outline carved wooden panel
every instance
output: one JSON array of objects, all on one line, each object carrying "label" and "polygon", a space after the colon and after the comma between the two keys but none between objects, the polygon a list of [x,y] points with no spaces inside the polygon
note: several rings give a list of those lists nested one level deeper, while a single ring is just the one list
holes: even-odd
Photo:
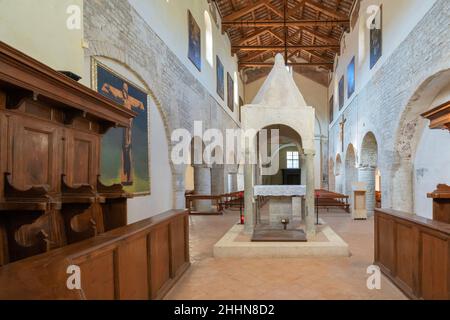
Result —
[{"label": "carved wooden panel", "polygon": [[35,186],[48,185],[50,191],[57,191],[59,184],[59,177],[61,157],[61,150],[59,141],[61,140],[61,128],[49,123],[39,122],[27,117],[22,117],[15,116],[11,117],[14,130],[12,152],[12,156],[13,160],[12,164],[13,168],[12,176],[14,186],[20,189],[27,189]]},{"label": "carved wooden panel", "polygon": [[422,261],[421,265],[422,271],[422,297],[425,299],[449,299],[449,267],[450,269],[449,260],[449,248],[448,239],[444,239],[436,236],[430,233],[424,233],[421,234],[422,240]]},{"label": "carved wooden panel", "polygon": [[164,286],[170,279],[170,260],[169,229],[169,225],[164,225],[157,228],[151,233],[149,238],[150,260],[150,282],[151,298],[156,300]]},{"label": "carved wooden panel", "polygon": [[172,277],[176,275],[176,270],[180,270],[183,265],[187,262],[187,254],[185,245],[186,243],[185,236],[186,238],[186,233],[185,229],[186,227],[186,223],[184,217],[180,217],[172,222],[170,228],[171,235],[172,265]]},{"label": "carved wooden panel", "polygon": [[383,230],[383,236],[377,239],[380,250],[379,251],[379,257],[384,266],[390,270],[388,271],[395,273],[395,263],[394,240],[394,225],[393,221],[388,219],[380,218],[378,221],[380,231]]},{"label": "carved wooden panel", "polygon": [[148,266],[147,245],[147,237],[140,237],[126,242],[118,248],[117,253],[116,266],[119,276],[119,295],[118,299],[133,300],[149,300],[148,275],[149,270]]},{"label": "carved wooden panel", "polygon": [[418,252],[417,248],[411,240],[414,238],[414,231],[411,225],[396,223],[396,238],[395,240],[397,244],[396,249],[395,255],[396,261],[396,273],[398,278],[405,283],[406,286],[413,290],[415,281],[414,276],[417,276],[417,273],[415,269],[418,264]]},{"label": "carved wooden panel", "polygon": [[67,130],[66,141],[67,150],[65,158],[66,160],[66,169],[67,181],[71,186],[86,185],[96,186],[99,164],[99,136],[73,130]]},{"label": "carved wooden panel", "polygon": [[[81,268],[81,286],[87,300],[115,300],[115,286],[116,282],[115,278],[114,261],[114,251],[107,251],[92,255],[88,255],[76,260],[75,262]],[[82,261],[81,263],[77,263],[77,260]]]}]

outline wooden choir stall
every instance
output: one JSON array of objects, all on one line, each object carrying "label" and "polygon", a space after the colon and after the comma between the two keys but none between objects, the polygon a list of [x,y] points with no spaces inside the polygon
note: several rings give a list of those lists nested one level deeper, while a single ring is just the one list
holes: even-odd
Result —
[{"label": "wooden choir stall", "polygon": [[[127,226],[127,194],[120,185],[106,186],[101,183],[100,170],[101,138],[112,127],[127,127],[135,113],[39,62],[0,42],[0,276],[1,298],[55,299],[64,298],[158,298],[162,293],[161,289],[188,264],[187,227],[183,212],[177,212],[133,226]],[[117,252],[123,257],[128,256],[131,263],[143,261],[155,263],[149,256],[161,256],[162,260],[156,264],[156,270],[148,270],[154,284],[148,291],[148,295],[122,294],[114,287],[117,270],[112,275],[112,279],[91,280],[89,272],[110,277],[109,271],[117,269]],[[69,295],[65,290],[45,292],[45,288],[38,289],[45,283],[50,288],[54,287],[56,282],[66,283],[66,270],[45,269],[53,265],[67,266],[68,257],[83,259],[89,281],[100,286],[113,285],[112,293],[97,292],[105,289],[91,288],[88,294]],[[115,241],[135,242],[136,227],[143,235],[142,242],[135,243],[136,249],[114,252],[110,261],[105,256],[106,248],[114,246]],[[42,270],[35,275],[42,278],[27,281],[22,279],[26,270]],[[146,238],[161,241],[160,245],[148,244]],[[97,255],[103,256],[102,261],[94,261]],[[133,261],[133,250],[140,251]],[[157,251],[150,252],[147,245]],[[169,234],[176,231],[179,235]]]},{"label": "wooden choir stall", "polygon": [[[433,219],[427,219],[413,214],[384,209],[375,209],[375,261],[380,267],[384,274],[388,277],[409,297],[415,299],[421,299],[450,300],[450,186],[440,183],[435,191],[427,195],[433,202]],[[421,115],[430,121],[430,129],[450,130],[450,101]]]}]

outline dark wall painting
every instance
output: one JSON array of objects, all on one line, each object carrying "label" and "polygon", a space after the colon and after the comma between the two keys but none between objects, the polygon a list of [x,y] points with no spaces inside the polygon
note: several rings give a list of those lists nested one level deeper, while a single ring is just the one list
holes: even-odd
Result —
[{"label": "dark wall painting", "polygon": [[150,184],[148,142],[148,96],[146,92],[135,85],[124,79],[105,66],[94,60],[94,82],[96,90],[103,95],[113,100],[124,107],[137,113],[136,118],[131,121],[129,129],[121,128],[113,128],[108,131],[102,140],[101,169],[101,177],[102,183],[109,185],[120,183],[125,186],[125,190],[136,195],[141,195],[150,194]]},{"label": "dark wall painting", "polygon": [[192,15],[190,11],[188,11],[188,20],[189,40],[188,57],[190,60],[196,67],[201,72],[201,30],[199,26]]},{"label": "dark wall painting", "polygon": [[355,91],[355,57],[353,57],[347,69],[347,93],[349,99],[353,94]]},{"label": "dark wall painting", "polygon": [[345,83],[345,79],[343,75],[341,79],[339,82],[338,90],[339,92],[339,110],[341,110],[343,108],[345,100],[345,89],[344,85]]},{"label": "dark wall painting", "polygon": [[225,84],[225,80],[224,67],[219,57],[217,55],[216,57],[216,67],[217,87],[217,94],[222,98],[220,99],[224,100]]},{"label": "dark wall painting", "polygon": [[380,6],[377,14],[373,20],[371,25],[370,34],[370,70],[374,67],[382,55],[382,33],[383,35],[382,28],[382,7]]},{"label": "dark wall painting", "polygon": [[234,83],[233,79],[229,73],[227,73],[227,104],[231,111],[234,112]]}]

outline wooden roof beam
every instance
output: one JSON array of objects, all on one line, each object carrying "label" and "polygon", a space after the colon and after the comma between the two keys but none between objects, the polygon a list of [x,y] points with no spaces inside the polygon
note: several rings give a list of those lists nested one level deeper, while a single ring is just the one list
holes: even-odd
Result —
[{"label": "wooden roof beam", "polygon": [[223,22],[235,21],[235,20],[240,18],[245,15],[252,12],[253,11],[270,3],[271,0],[260,0],[258,1],[230,14],[223,18]]},{"label": "wooden roof beam", "polygon": [[[240,70],[244,68],[251,67],[266,67],[270,68],[274,66],[274,62],[248,62],[242,61],[244,62],[239,62],[239,68]],[[320,63],[300,62],[296,62],[292,63],[287,63],[288,66],[319,66],[323,67],[332,68],[333,64],[334,63]]]},{"label": "wooden roof beam", "polygon": [[252,28],[271,27],[269,28],[290,27],[317,27],[315,26],[325,27],[340,26],[345,28],[349,28],[350,22],[347,18],[346,20],[290,20],[286,21],[280,20],[252,20],[230,21],[223,21],[222,24],[224,28],[231,27]]},{"label": "wooden roof beam", "polygon": [[253,40],[264,34],[268,32],[271,32],[271,30],[270,28],[266,28],[264,29],[258,30],[250,35],[246,37],[239,40],[238,45],[242,45],[249,41]]},{"label": "wooden roof beam", "polygon": [[309,1],[308,0],[303,3],[307,6],[322,13],[337,19],[340,20],[344,20],[349,18],[344,15],[339,13],[335,10],[331,10],[320,4],[315,2]]},{"label": "wooden roof beam", "polygon": [[[232,50],[233,52],[242,51],[275,51],[284,50],[285,46],[283,45],[266,46],[262,45],[264,46],[232,46]],[[339,50],[341,46],[337,45],[294,45],[288,44],[287,47],[288,50],[318,50],[316,51],[323,50]]]},{"label": "wooden roof beam", "polygon": [[301,1],[297,1],[296,5],[292,8],[288,10],[287,18],[288,16],[288,18],[292,16],[297,13],[300,9],[304,7],[304,4],[306,0],[299,0]]}]

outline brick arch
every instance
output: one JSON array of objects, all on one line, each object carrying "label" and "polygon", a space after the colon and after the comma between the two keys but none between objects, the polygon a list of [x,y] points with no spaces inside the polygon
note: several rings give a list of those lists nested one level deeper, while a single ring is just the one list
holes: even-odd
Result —
[{"label": "brick arch", "polygon": [[[165,134],[169,149],[168,158],[171,170],[172,178],[172,197],[174,200],[174,206],[177,207],[177,192],[176,194],[177,186],[177,180],[182,176],[184,186],[184,175],[185,171],[184,168],[179,168],[171,160],[171,154],[173,146],[171,140],[171,131],[168,118],[160,101],[149,85],[148,81],[136,71],[140,67],[130,61],[134,61],[124,53],[113,46],[105,42],[100,45],[95,45],[93,40],[90,44],[89,52],[87,55],[91,60],[99,57],[110,60],[121,65],[136,77],[142,84],[147,93],[153,101],[157,108],[162,119],[165,129]],[[181,175],[177,173],[181,170]]]},{"label": "brick arch", "polygon": [[409,160],[414,159],[417,146],[424,129],[426,125],[427,121],[420,116],[424,112],[431,108],[431,104],[436,97],[450,82],[450,68],[440,71],[428,77],[419,85],[410,98],[402,113],[396,133],[396,142],[395,146],[400,160]]},{"label": "brick arch", "polygon": [[440,92],[450,83],[450,68],[446,68],[428,77],[420,83],[410,97],[401,115],[396,132],[395,141],[395,156],[392,168],[393,174],[392,182],[390,188],[392,209],[408,212],[414,212],[414,190],[413,173],[414,167],[413,162],[416,155],[416,151],[423,133],[427,125],[427,121],[421,117],[421,114],[435,106],[431,105]]},{"label": "brick arch", "polygon": [[375,136],[373,132],[369,131],[363,138],[360,150],[361,150],[360,159],[360,167],[367,167],[376,168],[378,165],[378,141]]}]

